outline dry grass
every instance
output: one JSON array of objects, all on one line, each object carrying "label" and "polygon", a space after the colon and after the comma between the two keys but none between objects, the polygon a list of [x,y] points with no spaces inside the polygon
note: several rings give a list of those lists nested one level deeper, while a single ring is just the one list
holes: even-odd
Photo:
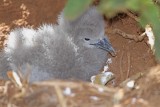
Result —
[{"label": "dry grass", "polygon": [[[160,92],[159,94],[160,84],[160,66],[158,66],[153,68],[143,76],[139,77],[140,78],[139,80],[135,79],[136,83],[137,83],[133,89],[126,89],[126,87],[124,83],[121,87],[123,88],[115,87],[117,88],[110,88],[106,86],[102,86],[94,84],[78,81],[63,81],[61,80],[45,81],[31,84],[25,83],[22,84],[22,87],[18,87],[15,82],[11,81],[1,81],[0,84],[0,107],[83,107],[89,107],[87,106],[96,107],[107,107],[105,106],[114,107],[134,106],[147,107],[154,106],[153,101],[159,104]],[[152,98],[148,98],[149,95],[152,95]]]}]

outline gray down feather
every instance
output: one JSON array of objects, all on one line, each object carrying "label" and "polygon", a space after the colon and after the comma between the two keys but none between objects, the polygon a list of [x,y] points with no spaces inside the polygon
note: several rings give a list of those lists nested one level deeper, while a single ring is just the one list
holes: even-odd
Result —
[{"label": "gray down feather", "polygon": [[7,45],[2,53],[0,61],[0,73],[4,75],[7,70],[12,70],[17,72],[20,68],[23,75],[26,75],[31,69],[30,76],[30,82],[46,80],[58,78],[59,79],[76,79],[86,81],[90,80],[90,77],[99,73],[100,70],[104,65],[107,60],[107,53],[114,53],[114,49],[112,47],[105,34],[105,26],[103,18],[101,14],[97,11],[96,7],[92,6],[83,13],[80,17],[73,21],[70,21],[65,18],[62,11],[58,18],[58,25],[49,25],[45,24],[40,27],[36,30],[27,28],[17,28],[10,32],[8,40]]}]

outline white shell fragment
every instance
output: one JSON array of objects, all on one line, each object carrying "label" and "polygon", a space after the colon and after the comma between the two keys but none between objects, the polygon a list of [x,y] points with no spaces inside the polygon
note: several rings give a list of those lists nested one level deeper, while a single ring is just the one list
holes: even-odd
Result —
[{"label": "white shell fragment", "polygon": [[72,93],[71,88],[67,87],[66,87],[63,92],[64,95],[69,96],[76,96],[74,95],[76,94]]},{"label": "white shell fragment", "polygon": [[152,51],[154,52],[154,47],[155,41],[155,37],[153,33],[152,29],[150,25],[146,25],[145,30],[145,34],[147,35],[148,39],[148,43],[150,46]]},{"label": "white shell fragment", "polygon": [[105,73],[101,73],[97,75],[91,77],[91,82],[94,84],[99,84],[104,85],[113,79],[114,79],[114,74],[111,72],[103,72]]},{"label": "white shell fragment", "polygon": [[91,80],[91,83],[95,83],[94,82],[96,78],[95,74],[94,76],[92,76],[90,80]]},{"label": "white shell fragment", "polygon": [[95,101],[98,101],[100,99],[96,96],[90,96],[90,100],[91,99]]},{"label": "white shell fragment", "polygon": [[112,63],[112,59],[110,58],[108,58],[107,63],[110,64]]},{"label": "white shell fragment", "polygon": [[106,64],[103,69],[102,73],[104,73],[108,71],[109,69],[109,64],[113,63],[112,62],[112,59],[110,58],[108,58]]},{"label": "white shell fragment", "polygon": [[62,92],[66,95],[71,95],[71,89],[69,87],[65,88],[66,89]]},{"label": "white shell fragment", "polygon": [[127,87],[131,89],[135,87],[135,81],[134,80],[130,80],[126,85],[127,85]]},{"label": "white shell fragment", "polygon": [[103,74],[104,73],[107,71],[108,71],[109,68],[107,64],[106,66],[104,66]]},{"label": "white shell fragment", "polygon": [[98,87],[98,91],[100,92],[104,92],[104,89],[100,87]]}]

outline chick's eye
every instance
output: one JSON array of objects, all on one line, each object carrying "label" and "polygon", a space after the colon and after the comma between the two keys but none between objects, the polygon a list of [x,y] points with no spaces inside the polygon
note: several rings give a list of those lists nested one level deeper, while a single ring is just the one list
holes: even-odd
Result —
[{"label": "chick's eye", "polygon": [[87,38],[83,38],[87,41],[89,41],[91,39]]}]

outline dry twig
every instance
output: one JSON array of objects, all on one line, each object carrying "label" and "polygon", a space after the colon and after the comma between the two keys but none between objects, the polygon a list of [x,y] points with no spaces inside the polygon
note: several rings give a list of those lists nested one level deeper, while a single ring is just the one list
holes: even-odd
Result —
[{"label": "dry twig", "polygon": [[61,107],[67,107],[66,103],[66,99],[64,97],[60,87],[56,85],[54,87],[58,98],[59,100],[59,104],[60,102]]},{"label": "dry twig", "polygon": [[123,51],[120,59],[120,70],[121,80],[124,80],[123,72],[122,67],[122,62],[124,54],[124,53]]},{"label": "dry twig", "polygon": [[133,14],[133,13],[128,10],[124,12],[126,13],[126,14],[133,19],[138,22],[139,22],[139,18]]},{"label": "dry twig", "polygon": [[141,42],[145,37],[145,33],[143,33],[139,36],[125,33],[125,32],[119,29],[113,29],[115,30],[111,31],[112,33],[121,35],[123,37],[127,39],[129,39],[133,40],[137,42]]},{"label": "dry twig", "polygon": [[130,69],[131,63],[130,58],[131,60],[130,53],[127,53],[128,63],[128,64],[127,77],[125,78],[128,78],[130,74]]},{"label": "dry twig", "polygon": [[120,84],[120,85],[118,86],[123,87],[131,80],[136,80],[143,76],[144,74],[144,72],[140,72],[136,74],[127,79],[121,83]]}]

